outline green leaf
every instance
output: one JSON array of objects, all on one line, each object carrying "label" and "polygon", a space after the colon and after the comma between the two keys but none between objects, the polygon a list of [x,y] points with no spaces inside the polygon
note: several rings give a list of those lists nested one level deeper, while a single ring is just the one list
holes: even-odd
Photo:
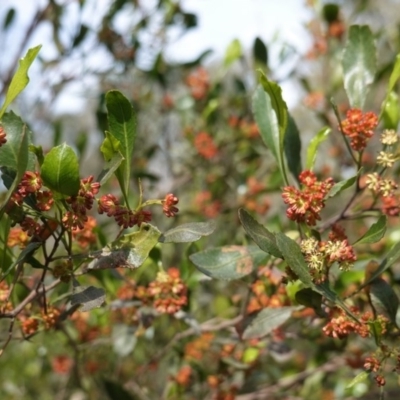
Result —
[{"label": "green leaf", "polygon": [[300,304],[310,308],[314,309],[315,313],[322,318],[327,316],[322,307],[322,295],[310,288],[303,288],[298,291],[295,295],[295,300]]},{"label": "green leaf", "polygon": [[4,168],[15,171],[15,177],[7,192],[4,200],[0,207],[0,217],[4,214],[5,207],[29,166],[30,162],[29,152],[30,134],[27,127],[20,118],[15,115],[13,112],[5,114],[1,122],[1,125],[6,133],[7,142],[2,146],[0,148],[0,166],[4,172]]},{"label": "green leaf", "polygon": [[268,50],[266,46],[262,40],[258,37],[256,37],[256,38],[253,45],[253,56],[255,60],[256,61],[261,63],[265,66],[269,65],[268,64]]},{"label": "green leaf", "polygon": [[95,308],[98,308],[105,302],[106,296],[104,289],[91,286],[82,286],[78,285],[73,287],[73,293],[70,297],[71,306],[78,305],[82,305],[79,310],[83,312],[89,311]]},{"label": "green leaf", "polygon": [[116,175],[120,185],[121,189],[126,201],[128,198],[128,192],[130,180],[131,166],[131,162],[135,139],[136,137],[136,118],[131,104],[123,94],[115,90],[107,92],[105,97],[108,114],[109,133],[119,141],[120,145],[119,149],[124,159],[116,171]]},{"label": "green leaf", "polygon": [[119,324],[113,324],[112,329],[112,334],[111,332],[112,340],[113,350],[117,355],[121,357],[125,357],[129,355],[134,349],[136,345],[138,340],[137,336],[135,336],[135,331],[136,329],[133,325],[123,324]]},{"label": "green leaf", "polygon": [[124,388],[120,382],[114,381],[104,377],[101,380],[102,385],[104,386],[104,390],[102,392],[106,394],[110,400],[136,400],[137,398],[138,397],[132,395],[125,389]]},{"label": "green leaf", "polygon": [[25,260],[29,255],[33,254],[35,250],[39,248],[42,244],[39,242],[30,242],[20,253],[14,263],[11,264],[6,271],[2,273],[0,281],[1,280],[3,280],[11,271],[14,267]]},{"label": "green leaf", "polygon": [[[396,58],[392,72],[390,77],[389,80],[385,98],[383,102],[382,103],[379,119],[381,119],[385,111],[386,104],[387,104],[392,93],[396,93],[392,90],[394,89],[397,82],[400,77],[400,55],[399,53],[396,57]],[[397,126],[392,128],[390,127],[385,126],[385,128],[390,129],[395,129],[398,127]]]},{"label": "green leaf", "polygon": [[240,42],[238,39],[234,39],[227,48],[224,59],[224,63],[225,67],[227,67],[237,60],[242,56],[242,47]]},{"label": "green leaf", "polygon": [[258,266],[265,262],[267,255],[256,246],[234,246],[226,246],[218,248],[209,249],[196,253],[190,255],[189,258],[198,269],[206,275],[216,279],[227,280],[232,280],[239,279],[249,274]]},{"label": "green leaf", "polygon": [[399,305],[399,300],[396,294],[390,285],[386,281],[381,278],[376,278],[369,284],[369,292],[371,300],[372,305],[376,312],[385,316],[389,317],[392,323],[396,324],[396,316]]},{"label": "green leaf", "polygon": [[362,286],[360,290],[369,284],[378,277],[385,271],[393,265],[400,257],[400,242],[398,242],[391,248],[384,259],[376,270],[370,277]]},{"label": "green leaf", "polygon": [[106,131],[105,133],[105,137],[100,147],[100,150],[104,158],[107,162],[111,160],[115,155],[116,154],[120,154],[123,160],[123,158],[121,152],[120,153],[121,144],[119,140],[110,134],[110,132]]},{"label": "green leaf", "polygon": [[285,260],[288,265],[298,277],[301,282],[307,286],[310,287],[314,286],[310,272],[308,267],[305,261],[299,245],[294,241],[282,233],[279,232],[275,234],[277,246],[281,252]]},{"label": "green leaf", "polygon": [[196,241],[203,236],[208,236],[214,231],[216,226],[215,221],[211,220],[207,222],[193,223],[186,223],[171,229],[163,233],[159,238],[159,242],[164,243],[187,243]]},{"label": "green leaf", "polygon": [[382,105],[381,116],[385,129],[392,129],[396,130],[400,119],[400,107],[399,98],[396,92],[392,91],[388,95]]},{"label": "green leaf", "polygon": [[265,76],[261,74],[260,81],[261,85],[258,86],[253,96],[253,110],[254,116],[260,131],[261,136],[266,146],[270,149],[276,160],[285,183],[288,183],[283,157],[283,150],[284,136],[286,132],[287,122],[287,107],[282,98],[281,92],[281,88],[275,83],[267,80]]},{"label": "green leaf", "polygon": [[91,270],[106,269],[122,267],[124,268],[135,269],[141,266],[147,259],[151,250],[157,245],[161,232],[153,225],[146,223],[142,223],[138,231],[126,234],[109,244],[100,251],[95,251],[88,256],[95,259],[85,268],[84,272]]},{"label": "green leaf", "polygon": [[29,49],[25,56],[19,60],[19,66],[16,72],[11,81],[10,85],[8,89],[4,103],[0,111],[0,121],[3,116],[7,108],[11,103],[27,85],[29,82],[28,71],[30,67],[37,55],[42,45],[40,45],[33,48]]},{"label": "green leaf", "polygon": [[282,149],[283,145],[284,134],[286,133],[288,118],[288,109],[286,104],[282,96],[282,90],[280,86],[276,83],[268,80],[264,74],[260,70],[260,82],[265,92],[269,95],[271,101],[272,109],[274,110],[278,122],[280,138],[280,149]]},{"label": "green leaf", "polygon": [[284,136],[284,150],[289,170],[292,174],[297,181],[298,177],[302,170],[301,159],[301,145],[300,134],[298,130],[297,125],[289,113],[288,118],[288,122],[286,132]]},{"label": "green leaf", "polygon": [[366,244],[375,243],[382,239],[384,237],[386,230],[387,221],[387,217],[385,215],[381,215],[383,216],[380,216],[377,222],[371,225],[367,232],[352,245],[359,244]]},{"label": "green leaf", "polygon": [[80,188],[79,165],[77,156],[71,147],[64,143],[64,144],[58,146],[51,149],[49,153],[46,154],[41,169],[41,176],[45,184],[48,188],[66,196],[73,196],[77,194]]},{"label": "green leaf", "polygon": [[343,56],[342,64],[344,75],[344,85],[351,107],[363,109],[369,87],[373,81],[376,71],[376,49],[372,32],[368,26],[354,25],[350,27],[349,34]]},{"label": "green leaf", "polygon": [[243,340],[260,338],[268,334],[280,326],[287,321],[295,310],[300,308],[291,306],[290,307],[266,308],[259,312],[257,315],[245,329],[242,336]]},{"label": "green leaf", "polygon": [[283,258],[282,254],[277,246],[276,241],[274,234],[269,231],[263,226],[256,221],[247,211],[241,208],[239,211],[239,218],[242,225],[246,232],[262,250],[271,255],[278,258]]},{"label": "green leaf", "polygon": [[353,379],[346,387],[346,389],[350,389],[354,386],[366,380],[370,374],[370,373],[366,371],[362,371],[354,378]]},{"label": "green leaf", "polygon": [[123,159],[122,155],[118,152],[104,165],[103,169],[99,175],[97,179],[97,183],[98,181],[102,187],[111,177],[119,167],[124,159]]},{"label": "green leaf", "polygon": [[314,166],[319,145],[327,139],[329,134],[332,130],[328,127],[324,127],[319,131],[315,137],[311,140],[307,150],[306,166],[306,170],[312,170]]},{"label": "green leaf", "polygon": [[357,176],[355,176],[336,183],[330,190],[326,197],[327,198],[331,198],[337,195],[346,189],[354,185],[357,180]]},{"label": "green leaf", "polygon": [[16,12],[14,8],[10,8],[7,13],[3,23],[3,30],[6,31],[10,26],[13,22],[15,18]]}]

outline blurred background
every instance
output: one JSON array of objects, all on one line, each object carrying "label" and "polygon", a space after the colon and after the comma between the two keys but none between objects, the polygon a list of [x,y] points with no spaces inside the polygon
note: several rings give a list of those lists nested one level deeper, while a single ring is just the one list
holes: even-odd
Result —
[{"label": "blurred background", "polygon": [[[309,141],[325,126],[331,126],[334,132],[322,146],[324,156],[317,160],[318,175],[324,178],[330,176],[339,179],[349,173],[346,169],[351,163],[335,130],[337,124],[330,102],[333,97],[343,117],[348,105],[344,92],[340,62],[348,28],[352,24],[368,24],[375,35],[378,48],[378,73],[365,108],[378,112],[384,96],[384,88],[400,48],[400,0],[356,0],[352,1],[288,0],[278,2],[269,0],[1,0],[0,12],[0,101],[4,97],[20,58],[32,47],[42,44],[41,52],[29,71],[30,83],[11,107],[31,128],[35,142],[47,150],[65,141],[74,148],[81,159],[81,177],[100,174],[103,162],[99,149],[107,124],[104,96],[109,89],[118,89],[131,101],[137,114],[138,129],[132,167],[132,185],[138,198],[138,178],[143,182],[145,198],[164,198],[166,193],[172,192],[179,197],[179,214],[173,221],[154,214],[155,222],[164,230],[181,222],[217,219],[217,231],[212,237],[203,240],[202,246],[242,243],[246,241],[237,217],[238,207],[244,207],[276,232],[287,226],[280,198],[281,177],[269,151],[262,142],[252,114],[252,96],[257,85],[259,69],[283,88],[283,95],[299,130],[305,155]],[[56,342],[35,338],[35,346],[16,347],[3,358],[14,367],[3,373],[1,389],[9,399],[102,398],[101,390],[90,379],[98,373],[114,375],[122,382],[158,349],[167,345],[172,327],[163,320],[157,342],[151,334],[141,339],[148,347],[134,354],[136,359],[123,359],[136,346],[130,341],[123,350],[110,335],[109,319],[100,312],[73,322],[76,335],[86,332],[85,343],[80,349],[63,336],[63,347]],[[190,288],[199,294],[190,311],[200,319],[212,318],[215,314],[231,317],[238,314],[237,287],[199,286],[200,278]],[[176,373],[180,364],[175,360],[157,375],[155,385],[151,373],[141,378],[140,385],[156,386],[155,393],[161,393],[168,376]],[[182,252],[170,250],[164,258],[166,264],[191,268],[183,261],[188,249],[182,248]],[[303,370],[313,355],[313,349],[300,340],[299,344],[309,351],[294,361],[289,368]],[[207,366],[199,367],[203,378],[190,397],[176,398],[204,398]],[[321,399],[324,385],[310,386],[308,392],[302,392],[302,398]],[[78,392],[79,373],[85,380],[87,397],[68,397]],[[83,369],[74,375],[71,371],[71,359]],[[278,377],[287,366],[278,363],[274,371]],[[73,352],[65,355],[61,349],[69,343]],[[147,397],[137,389],[138,399],[158,398]],[[99,343],[103,334],[112,342]],[[330,386],[338,386],[341,381],[335,378]],[[41,369],[46,372],[37,382],[32,379],[41,375]],[[209,299],[215,289],[220,295]],[[114,190],[112,181],[105,190]],[[88,344],[97,339],[95,349]],[[18,360],[20,350],[25,357]],[[87,355],[79,359],[81,350]],[[398,97],[394,103],[398,110]]]}]

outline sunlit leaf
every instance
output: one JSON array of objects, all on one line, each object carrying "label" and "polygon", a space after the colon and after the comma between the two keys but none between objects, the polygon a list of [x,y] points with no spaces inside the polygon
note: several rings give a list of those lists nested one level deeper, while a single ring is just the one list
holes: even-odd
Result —
[{"label": "sunlit leaf", "polygon": [[368,26],[352,25],[349,30],[349,34],[343,56],[342,64],[344,75],[344,85],[351,107],[363,109],[369,87],[373,81],[376,71],[376,49],[373,34]]},{"label": "sunlit leaf", "polygon": [[131,104],[123,94],[116,90],[112,90],[107,93],[105,97],[108,114],[109,133],[119,141],[119,149],[124,159],[116,171],[116,175],[125,198],[127,201],[130,181],[132,155],[136,136],[136,118]]},{"label": "sunlit leaf", "polygon": [[180,225],[169,230],[165,232],[160,236],[159,241],[162,243],[184,243],[197,241],[199,239],[203,236],[207,236],[211,234],[215,229],[216,225],[214,220],[211,220],[207,222],[193,223],[188,223]]},{"label": "sunlit leaf", "polygon": [[158,243],[161,233],[155,226],[146,223],[142,223],[138,231],[126,234],[109,244],[100,251],[93,252],[88,256],[95,259],[86,267],[85,271],[104,269],[111,269],[120,267],[124,268],[135,269],[139,267],[145,262],[148,257],[150,252],[153,248]]},{"label": "sunlit leaf", "polygon": [[356,385],[366,380],[370,374],[370,373],[366,371],[362,371],[346,386],[346,389],[350,389]]},{"label": "sunlit leaf", "polygon": [[11,81],[10,85],[8,89],[4,103],[0,111],[0,121],[3,116],[7,108],[22,91],[26,87],[29,82],[28,71],[31,65],[35,59],[39,51],[40,51],[41,45],[40,45],[33,48],[29,49],[25,56],[19,60],[19,66],[16,72]]},{"label": "sunlit leaf", "polygon": [[400,77],[400,53],[398,54],[397,54],[393,69],[388,83],[386,94],[384,101],[382,103],[380,115],[380,120],[382,117],[382,115],[385,111],[385,107],[389,100],[389,96],[393,93],[396,93],[392,90],[394,89],[397,82]]},{"label": "sunlit leaf", "polygon": [[0,206],[0,217],[4,214],[5,207],[23,176],[26,170],[33,167],[33,158],[29,153],[29,146],[31,142],[31,135],[27,127],[19,117],[12,112],[11,112],[4,115],[0,124],[6,133],[7,142],[0,147],[0,167],[2,170],[2,176],[4,180],[5,169],[16,173],[13,180],[8,186],[5,181],[5,183],[8,190],[4,200]]},{"label": "sunlit leaf", "polygon": [[60,146],[54,147],[45,155],[41,170],[41,176],[45,184],[48,188],[66,196],[72,196],[77,194],[80,187],[79,164],[77,156],[71,147],[64,143]]},{"label": "sunlit leaf", "polygon": [[242,47],[240,42],[238,39],[234,39],[227,48],[224,59],[224,63],[226,67],[230,66],[233,62],[239,59],[242,55]]},{"label": "sunlit leaf", "polygon": [[355,176],[336,183],[330,190],[326,197],[331,198],[337,195],[348,188],[352,186],[356,183],[357,179],[357,176]]},{"label": "sunlit leaf", "polygon": [[291,306],[291,307],[266,308],[259,312],[257,315],[245,329],[242,336],[244,340],[259,338],[264,336],[268,334],[280,326],[287,321],[295,310],[299,309],[299,306],[295,307]]},{"label": "sunlit leaf", "polygon": [[196,253],[190,255],[189,258],[198,269],[206,275],[216,279],[229,280],[239,279],[249,274],[258,266],[265,262],[268,256],[256,246],[233,246],[227,246],[209,249]]},{"label": "sunlit leaf", "polygon": [[306,169],[308,170],[312,170],[314,166],[319,145],[327,139],[329,134],[332,130],[328,127],[325,127],[319,131],[313,138],[310,142],[310,143],[307,149],[306,165]]}]

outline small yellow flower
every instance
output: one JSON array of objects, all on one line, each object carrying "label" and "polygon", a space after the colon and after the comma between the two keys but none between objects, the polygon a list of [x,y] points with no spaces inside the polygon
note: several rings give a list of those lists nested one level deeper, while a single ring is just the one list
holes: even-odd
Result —
[{"label": "small yellow flower", "polygon": [[393,180],[389,179],[382,179],[379,183],[379,191],[383,197],[391,196],[398,186]]},{"label": "small yellow flower", "polygon": [[377,173],[373,173],[367,175],[365,182],[367,188],[373,191],[377,191],[379,190],[379,186],[380,178],[378,174]]},{"label": "small yellow flower", "polygon": [[382,144],[388,145],[392,145],[398,142],[398,136],[396,132],[392,129],[387,129],[381,134],[381,138],[380,139]]},{"label": "small yellow flower", "polygon": [[377,163],[385,167],[389,167],[388,168],[392,167],[394,163],[397,159],[397,156],[391,153],[383,151],[380,151],[378,156],[377,157]]}]

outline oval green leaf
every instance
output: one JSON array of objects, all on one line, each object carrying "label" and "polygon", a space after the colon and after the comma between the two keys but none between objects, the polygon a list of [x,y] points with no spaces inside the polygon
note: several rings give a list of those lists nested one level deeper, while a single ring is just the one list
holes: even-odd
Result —
[{"label": "oval green leaf", "polygon": [[375,243],[382,239],[384,237],[386,230],[387,221],[387,217],[383,214],[378,220],[378,221],[371,225],[367,232],[359,239],[352,245],[359,244],[364,244]]},{"label": "oval green leaf", "polygon": [[116,172],[116,175],[126,200],[127,198],[130,180],[131,164],[132,155],[136,136],[136,118],[131,104],[127,98],[120,92],[116,90],[107,91],[105,98],[108,115],[109,133],[119,141],[119,149],[124,159]]},{"label": "oval green leaf", "polygon": [[242,225],[246,232],[262,250],[271,255],[278,258],[283,258],[282,254],[278,248],[276,244],[276,240],[274,234],[269,231],[263,226],[256,221],[247,211],[241,208],[239,211],[239,218]]},{"label": "oval green leaf", "polygon": [[370,84],[373,82],[376,71],[376,49],[372,32],[368,26],[354,25],[350,27],[349,34],[343,56],[342,62],[344,77],[344,85],[351,107],[363,109]]},{"label": "oval green leaf", "polygon": [[308,286],[313,286],[312,278],[307,265],[301,252],[299,245],[294,241],[282,233],[275,233],[277,247],[279,249],[288,265],[296,274],[301,282]]},{"label": "oval green leaf", "polygon": [[209,249],[196,253],[190,255],[189,258],[197,268],[206,275],[216,279],[227,280],[232,280],[239,279],[249,274],[257,267],[266,261],[268,255],[256,246],[233,246],[235,245]]},{"label": "oval green leaf", "polygon": [[377,313],[389,317],[390,321],[395,324],[396,322],[396,316],[399,305],[399,300],[396,294],[390,285],[386,281],[381,278],[377,278],[369,284],[369,292],[371,300],[372,305]]},{"label": "oval green leaf", "polygon": [[45,157],[41,169],[41,174],[43,181],[48,188],[66,196],[72,196],[77,194],[80,188],[79,167],[78,158],[71,147],[64,143],[64,144],[54,147]]},{"label": "oval green leaf", "polygon": [[214,231],[216,226],[215,221],[211,220],[207,222],[191,223],[183,224],[167,231],[160,236],[159,242],[164,243],[186,243],[193,242],[199,240],[203,236],[208,236]]},{"label": "oval green leaf", "polygon": [[287,163],[289,170],[292,174],[297,181],[298,177],[302,170],[301,159],[301,145],[300,134],[297,126],[293,118],[288,114],[288,122],[286,132],[284,136],[284,150]]},{"label": "oval green leaf", "polygon": [[288,320],[291,316],[293,312],[301,307],[289,306],[291,307],[270,308],[266,308],[259,312],[255,318],[251,320],[250,324],[246,327],[243,333],[242,338],[246,340],[249,339],[261,338],[280,326]]}]

